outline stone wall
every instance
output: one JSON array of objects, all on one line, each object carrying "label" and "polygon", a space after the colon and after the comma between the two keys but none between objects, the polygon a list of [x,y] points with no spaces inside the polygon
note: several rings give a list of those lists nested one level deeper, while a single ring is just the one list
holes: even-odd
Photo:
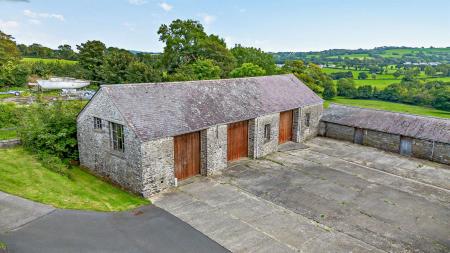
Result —
[{"label": "stone wall", "polygon": [[7,140],[0,140],[0,148],[9,148],[17,146],[21,144],[21,143],[20,139],[11,139]]},{"label": "stone wall", "polygon": [[337,124],[327,122],[323,125],[324,131],[323,129],[324,135],[325,136],[331,138],[348,141],[353,142],[354,135],[355,129],[356,128]]},{"label": "stone wall", "polygon": [[412,156],[424,159],[432,159],[433,153],[433,143],[432,141],[417,139],[413,139],[412,142]]},{"label": "stone wall", "polygon": [[400,148],[400,136],[398,135],[370,130],[364,130],[364,134],[363,145],[365,145],[378,148],[384,150],[398,153]]},{"label": "stone wall", "polygon": [[[417,158],[426,159],[446,164],[450,164],[450,144],[448,144],[426,140],[412,138],[412,156]],[[384,150],[396,153],[399,153],[400,147],[400,135],[365,129],[363,129],[363,145],[374,147]],[[353,142],[354,138],[355,128],[350,126],[346,126],[338,124],[322,121],[319,126],[319,135],[331,138]]]},{"label": "stone wall", "polygon": [[[133,132],[129,128],[116,108],[110,101],[105,93],[104,94],[101,90],[80,114],[77,119],[77,133],[80,165],[88,168],[94,173],[122,186],[127,189],[136,193],[142,193],[142,183],[140,142]],[[124,152],[120,152],[112,149],[110,138],[109,121],[124,125]],[[94,129],[94,117],[102,118],[102,129]]]},{"label": "stone wall", "polygon": [[[321,102],[320,104],[307,106],[299,108],[298,110],[294,110],[294,118],[293,123],[294,127],[293,134],[293,140],[296,142],[302,142],[307,140],[313,138],[318,135],[319,131],[319,126],[320,120],[323,110],[323,105]],[[306,116],[309,112],[310,116],[310,121],[309,128],[306,124]]]},{"label": "stone wall", "polygon": [[227,125],[217,125],[201,131],[201,159],[202,163],[201,174],[205,176],[216,174],[227,167]]},{"label": "stone wall", "polygon": [[174,144],[173,137],[170,137],[146,142],[141,145],[142,160],[143,196],[148,197],[163,190],[175,185],[174,160]]},{"label": "stone wall", "polygon": [[[249,157],[255,158],[259,158],[273,152],[276,152],[278,147],[279,125],[280,113],[276,113],[274,114],[267,115],[251,120],[249,127],[249,132],[252,132],[251,137],[249,140]],[[264,136],[265,126],[270,124],[270,139],[266,139]]]},{"label": "stone wall", "polygon": [[450,165],[450,144],[435,142],[434,147],[433,155],[433,159],[431,160],[438,162]]}]

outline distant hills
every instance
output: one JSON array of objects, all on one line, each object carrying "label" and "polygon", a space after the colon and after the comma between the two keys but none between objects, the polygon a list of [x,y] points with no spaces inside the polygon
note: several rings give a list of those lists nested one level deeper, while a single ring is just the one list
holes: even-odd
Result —
[{"label": "distant hills", "polygon": [[446,63],[450,63],[450,47],[440,48],[436,48],[432,47],[428,48],[400,47],[378,47],[373,49],[358,49],[354,50],[344,49],[334,49],[317,52],[279,52],[271,53],[278,64],[282,64],[287,60],[301,60],[309,62],[314,62],[318,64],[323,64],[336,62],[340,62],[344,60],[357,60],[361,61],[366,60],[372,60],[387,61],[391,64],[414,63],[431,62]]}]

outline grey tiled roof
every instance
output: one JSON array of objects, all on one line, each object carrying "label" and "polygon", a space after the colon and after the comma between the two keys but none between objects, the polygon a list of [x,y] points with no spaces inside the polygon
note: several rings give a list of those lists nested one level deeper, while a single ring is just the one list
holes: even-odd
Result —
[{"label": "grey tiled roof", "polygon": [[422,139],[424,139],[446,143],[450,143],[450,120],[438,118],[413,115],[379,110],[332,104],[325,110],[321,120],[323,121],[361,128],[374,130]]},{"label": "grey tiled roof", "polygon": [[138,84],[104,85],[100,89],[108,94],[127,122],[137,135],[143,141],[182,134],[203,129],[217,124],[235,122],[254,118],[260,116],[292,109],[307,105],[322,103],[324,101],[292,74],[271,76],[201,81]]}]

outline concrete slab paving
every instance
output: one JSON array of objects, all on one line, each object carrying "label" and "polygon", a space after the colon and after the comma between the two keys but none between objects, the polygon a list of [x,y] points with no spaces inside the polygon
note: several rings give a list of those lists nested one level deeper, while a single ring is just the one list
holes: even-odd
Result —
[{"label": "concrete slab paving", "polygon": [[450,167],[426,161],[408,158],[363,146],[325,138],[316,138],[306,143],[310,148],[293,149],[289,148],[257,160],[245,160],[231,165],[221,176],[207,177],[198,177],[170,192],[156,196],[155,204],[174,214],[228,249],[235,252],[422,252],[450,252]]}]

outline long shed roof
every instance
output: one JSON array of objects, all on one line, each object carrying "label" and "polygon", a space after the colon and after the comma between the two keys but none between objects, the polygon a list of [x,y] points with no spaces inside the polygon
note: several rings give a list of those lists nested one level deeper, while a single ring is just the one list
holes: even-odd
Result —
[{"label": "long shed roof", "polygon": [[325,110],[322,117],[322,121],[355,127],[396,134],[415,138],[424,139],[446,143],[450,143],[450,120],[438,118],[421,116],[371,109],[331,104],[329,108]]},{"label": "long shed roof", "polygon": [[163,83],[108,85],[102,85],[100,92],[106,92],[137,136],[143,141],[182,134],[200,130],[214,125],[251,119],[260,116],[292,109],[307,105],[318,104],[324,101],[292,74],[284,75],[229,79]]}]

